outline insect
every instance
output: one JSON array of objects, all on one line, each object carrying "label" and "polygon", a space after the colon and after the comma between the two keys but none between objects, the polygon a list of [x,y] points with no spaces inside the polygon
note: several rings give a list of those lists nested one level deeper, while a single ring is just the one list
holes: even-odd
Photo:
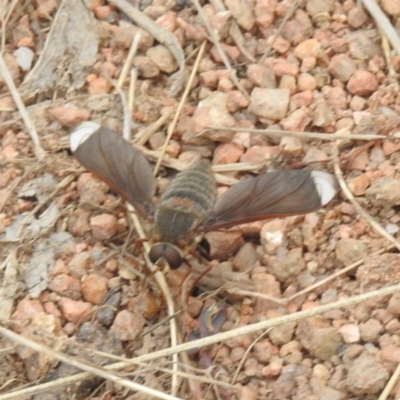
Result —
[{"label": "insect", "polygon": [[173,268],[179,267],[184,260],[179,245],[182,241],[189,242],[195,232],[228,228],[242,223],[309,213],[318,209],[330,202],[337,192],[337,182],[331,174],[321,171],[294,170],[288,171],[275,171],[244,179],[231,187],[217,199],[216,192],[217,185],[209,163],[203,159],[176,175],[161,197],[157,207],[153,203],[156,184],[149,161],[118,134],[94,122],[87,121],[80,124],[70,134],[70,147],[74,156],[79,162],[96,176],[104,181],[125,200],[134,206],[139,215],[146,218],[154,218],[154,227],[159,240],[151,247],[149,258],[153,263],[162,258]]}]

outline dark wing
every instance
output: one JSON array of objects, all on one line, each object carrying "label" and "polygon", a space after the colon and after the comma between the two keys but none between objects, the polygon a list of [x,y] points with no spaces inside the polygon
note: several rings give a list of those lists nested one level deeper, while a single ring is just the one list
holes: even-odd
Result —
[{"label": "dark wing", "polygon": [[234,185],[220,196],[215,205],[211,216],[204,225],[206,231],[230,227],[238,224],[293,215],[303,214],[314,211],[322,207],[332,199],[338,190],[336,179],[331,174],[320,171],[294,170],[290,171],[276,171],[245,179]]},{"label": "dark wing", "polygon": [[85,167],[95,175],[106,183],[125,200],[131,203],[140,215],[147,216],[153,212],[153,206],[151,200],[154,195],[155,189],[155,182],[150,164],[143,154],[138,151],[120,135],[96,123],[87,121],[80,124],[73,130],[70,136],[70,148],[75,158]]}]

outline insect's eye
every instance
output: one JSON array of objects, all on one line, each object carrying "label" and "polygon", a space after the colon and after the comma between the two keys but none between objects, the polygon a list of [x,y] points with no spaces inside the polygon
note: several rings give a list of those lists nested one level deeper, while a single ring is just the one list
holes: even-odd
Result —
[{"label": "insect's eye", "polygon": [[161,257],[169,264],[170,268],[175,269],[179,268],[182,264],[183,258],[182,254],[179,248],[170,243],[164,242],[160,242],[153,245],[150,250],[148,255],[152,263],[156,263]]}]

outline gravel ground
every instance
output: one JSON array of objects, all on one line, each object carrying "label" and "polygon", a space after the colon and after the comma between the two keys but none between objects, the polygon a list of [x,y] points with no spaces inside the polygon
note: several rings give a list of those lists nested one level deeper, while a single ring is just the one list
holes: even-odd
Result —
[{"label": "gravel ground", "polygon": [[[6,1],[0,8],[2,57],[17,90],[11,90],[2,66],[0,70],[0,331],[0,399],[23,398],[24,390],[50,382],[59,382],[45,392],[28,394],[35,399],[133,399],[158,398],[101,375],[61,381],[86,369],[70,360],[99,369],[118,360],[148,355],[180,342],[184,343],[326,305],[394,285],[400,281],[400,245],[396,241],[400,228],[400,136],[399,55],[387,29],[393,26],[396,39],[400,10],[400,0],[382,0],[379,6],[388,19],[381,30],[361,2],[324,0],[218,0],[202,1],[168,0],[126,1],[123,0]],[[171,359],[165,356],[140,364],[125,365],[117,376],[180,399],[356,400],[400,399],[400,385],[395,376],[400,360],[400,292],[284,323],[268,330],[249,332],[180,354],[177,379],[170,378]],[[167,138],[166,153],[157,176],[157,195],[164,191],[172,176],[200,155],[210,160],[217,173],[218,193],[249,174],[259,174],[268,169],[316,169],[342,173],[351,195],[342,190],[324,209],[305,215],[250,223],[227,230],[206,232],[211,270],[203,259],[186,253],[188,262],[174,271],[163,271],[175,306],[178,332],[171,338],[168,303],[154,272],[148,270],[138,236],[125,203],[109,187],[79,165],[68,148],[68,131],[79,122],[93,120],[121,134],[125,110],[132,121],[132,140],[154,165]],[[41,142],[35,145],[29,125],[13,99],[18,93]],[[44,347],[39,350],[6,334],[11,331]],[[129,54],[134,36],[141,33],[130,65]],[[135,67],[137,78],[130,87],[130,67]],[[67,360],[46,352],[45,347],[71,358]],[[177,114],[178,105],[186,88],[190,90]],[[144,231],[151,232],[151,222],[142,220]]]}]

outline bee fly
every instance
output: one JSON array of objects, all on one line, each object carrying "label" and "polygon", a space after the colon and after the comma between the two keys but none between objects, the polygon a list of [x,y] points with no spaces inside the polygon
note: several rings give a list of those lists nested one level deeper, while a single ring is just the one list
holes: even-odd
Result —
[{"label": "bee fly", "polygon": [[139,215],[146,218],[154,217],[154,225],[160,241],[152,246],[149,255],[150,260],[154,263],[162,258],[173,268],[178,268],[182,263],[183,257],[177,245],[182,239],[188,240],[194,232],[228,228],[242,223],[309,213],[318,209],[330,202],[337,192],[337,182],[331,174],[321,171],[294,170],[288,171],[275,171],[244,179],[231,187],[216,200],[216,182],[209,163],[202,160],[176,175],[161,197],[158,206],[154,207],[152,200],[155,193],[155,181],[150,164],[143,154],[134,148],[120,135],[94,122],[82,122],[70,134],[70,147],[74,156],[79,162],[96,176],[105,182],[125,200],[134,206]]}]

